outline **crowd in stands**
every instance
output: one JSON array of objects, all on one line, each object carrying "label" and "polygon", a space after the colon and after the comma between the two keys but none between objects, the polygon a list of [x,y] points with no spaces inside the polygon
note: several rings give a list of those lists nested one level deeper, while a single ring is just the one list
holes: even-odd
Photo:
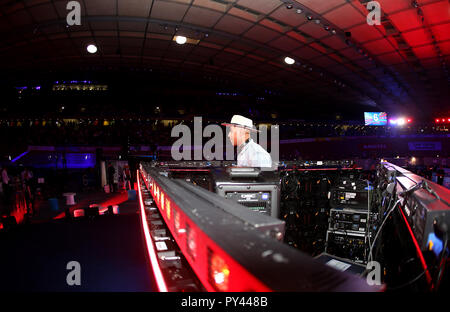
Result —
[{"label": "crowd in stands", "polygon": [[[4,147],[18,146],[39,145],[53,146],[76,145],[106,146],[111,145],[142,144],[151,146],[164,145],[169,145],[174,142],[176,138],[171,138],[171,131],[174,125],[181,122],[192,127],[192,121],[184,122],[180,120],[164,122],[150,119],[68,119],[64,120],[26,120],[4,121],[0,122],[0,132],[3,139],[0,143]],[[448,134],[448,126],[418,126],[393,127],[383,126],[377,127],[371,126],[344,124],[309,122],[286,122],[280,124],[280,140],[323,137],[360,136],[371,136],[386,137],[408,135]],[[203,126],[208,125],[204,121]]]}]

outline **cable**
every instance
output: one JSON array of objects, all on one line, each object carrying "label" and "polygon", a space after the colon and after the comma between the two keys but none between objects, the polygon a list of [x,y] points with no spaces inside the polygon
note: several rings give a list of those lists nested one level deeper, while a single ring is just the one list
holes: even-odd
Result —
[{"label": "cable", "polygon": [[402,199],[398,199],[397,201],[389,211],[385,218],[384,219],[375,236],[371,246],[370,245],[369,256],[369,261],[373,260],[372,259],[372,251],[379,234],[381,231],[385,223],[389,216],[395,209],[397,205],[401,200]]},{"label": "cable", "polygon": [[370,246],[371,246],[370,239],[370,225],[369,227],[371,217],[370,210],[370,195],[369,180],[367,180],[368,195],[368,207],[367,222],[366,233],[369,245]]},{"label": "cable", "polygon": [[445,233],[445,238],[442,252],[439,263],[440,263],[440,267],[437,275],[436,280],[434,291],[437,291],[438,287],[439,288],[446,261],[445,259],[447,258],[446,253],[447,255],[447,250],[446,252],[448,241],[448,235],[449,234]]},{"label": "cable", "polygon": [[394,287],[390,288],[392,287],[387,288],[387,290],[397,290],[405,287],[411,285],[420,279],[429,269],[428,268],[422,272],[415,278],[410,281],[399,286]]},{"label": "cable", "polygon": [[[433,291],[437,291],[438,288],[440,283],[441,277],[442,272],[443,274],[444,265],[446,261],[445,258],[446,250],[448,242],[448,238],[446,233],[446,236],[445,241],[440,261],[437,263],[440,263],[440,268],[436,281],[436,285],[433,289]],[[417,281],[429,270],[428,266],[427,269],[426,269],[422,272],[415,278],[410,281],[399,286],[387,288],[387,290],[397,290],[405,287],[411,285]]]}]

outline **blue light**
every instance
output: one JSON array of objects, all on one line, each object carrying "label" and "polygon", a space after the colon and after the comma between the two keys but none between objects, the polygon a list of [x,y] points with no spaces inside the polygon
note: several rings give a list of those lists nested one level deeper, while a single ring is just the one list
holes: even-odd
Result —
[{"label": "blue light", "polygon": [[24,156],[29,153],[29,151],[25,151],[25,152],[21,154],[12,160],[10,161],[14,163],[15,162]]},{"label": "blue light", "polygon": [[434,233],[430,233],[428,237],[428,246],[431,242],[432,244],[432,250],[438,257],[443,248],[443,243]]},{"label": "blue light", "polygon": [[262,195],[262,199],[264,200],[268,200],[269,198],[269,194],[265,193],[263,194]]}]

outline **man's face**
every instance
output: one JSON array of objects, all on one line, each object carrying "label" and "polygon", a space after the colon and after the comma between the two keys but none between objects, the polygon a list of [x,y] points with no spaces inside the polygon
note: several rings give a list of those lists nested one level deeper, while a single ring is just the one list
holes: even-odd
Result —
[{"label": "man's face", "polygon": [[233,126],[230,126],[230,130],[228,136],[228,137],[230,140],[232,145],[235,146],[237,145],[238,131],[239,129]]}]

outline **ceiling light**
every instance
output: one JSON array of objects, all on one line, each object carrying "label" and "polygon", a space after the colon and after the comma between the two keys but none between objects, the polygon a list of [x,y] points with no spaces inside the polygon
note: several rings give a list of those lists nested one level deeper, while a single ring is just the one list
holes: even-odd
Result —
[{"label": "ceiling light", "polygon": [[285,60],[284,58],[285,63],[289,65],[293,65],[295,62],[295,60],[289,57],[285,57]]},{"label": "ceiling light", "polygon": [[307,15],[307,19],[310,20],[312,20],[313,17],[311,15]]},{"label": "ceiling light", "polygon": [[96,46],[92,44],[91,44],[87,46],[87,51],[92,54],[95,54],[97,51],[98,50]]},{"label": "ceiling light", "polygon": [[175,38],[177,43],[181,45],[185,44],[187,42],[187,38],[183,36],[176,36],[176,38]]},{"label": "ceiling light", "polygon": [[317,24],[320,24],[320,20],[318,19],[317,18],[314,22]]},{"label": "ceiling light", "polygon": [[289,3],[289,4],[286,5],[287,10],[288,9],[292,9],[293,7],[293,5]]},{"label": "ceiling light", "polygon": [[327,32],[328,31],[330,30],[330,26],[326,25],[325,24],[324,28]]},{"label": "ceiling light", "polygon": [[300,14],[304,11],[301,9],[296,9],[296,13],[299,14]]},{"label": "ceiling light", "polygon": [[331,33],[335,35],[336,33],[337,35],[337,32],[334,28],[333,30],[332,28]]}]

